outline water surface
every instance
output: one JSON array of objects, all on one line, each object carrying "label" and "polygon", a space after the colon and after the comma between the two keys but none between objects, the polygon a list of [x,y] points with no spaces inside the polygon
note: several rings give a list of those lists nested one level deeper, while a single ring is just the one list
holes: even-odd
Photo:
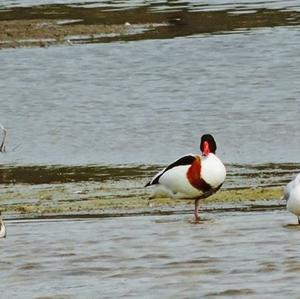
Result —
[{"label": "water surface", "polygon": [[151,40],[136,42],[81,45],[70,47],[51,47],[47,49],[33,48],[1,51],[1,69],[0,76],[1,100],[0,120],[10,131],[8,154],[0,156],[2,163],[35,164],[118,164],[131,163],[144,164],[167,163],[186,153],[197,152],[201,134],[211,132],[218,142],[218,154],[226,162],[236,163],[299,162],[299,106],[300,89],[297,83],[300,76],[299,39],[299,27],[281,28],[277,27],[226,35],[198,36],[168,40]]},{"label": "water surface", "polygon": [[[212,132],[218,143],[218,154],[226,164],[229,173],[223,189],[282,186],[300,169],[299,133],[300,61],[299,1],[188,1],[106,1],[6,0],[1,3],[0,20],[32,18],[76,19],[85,24],[107,22],[123,24],[127,21],[135,24],[140,21],[160,24],[150,30],[129,35],[90,39],[78,44],[38,48],[21,48],[0,50],[0,121],[9,131],[7,152],[0,157],[1,206],[19,204],[59,205],[63,201],[82,201],[94,197],[100,201],[108,198],[118,200],[131,196],[137,200],[146,196],[143,185],[158,169],[182,155],[199,150],[199,140],[202,133]],[[204,222],[198,225],[192,224],[190,215],[179,209],[171,215],[68,220],[7,221],[8,237],[0,241],[0,293],[5,298],[172,298],[296,298],[299,293],[299,227],[291,225],[297,219],[278,206],[278,210],[255,212],[203,212]],[[12,215],[5,214],[5,218],[12,219]]]},{"label": "water surface", "polygon": [[297,249],[300,245],[299,227],[291,225],[297,220],[285,211],[263,212],[251,213],[203,213],[204,222],[197,225],[190,223],[190,216],[182,215],[151,217],[127,217],[118,219],[69,221],[57,221],[7,222],[9,237],[0,241],[0,293],[6,298],[117,298],[121,297],[140,298],[172,298],[283,298],[287,297],[296,298],[299,293],[299,253]]}]

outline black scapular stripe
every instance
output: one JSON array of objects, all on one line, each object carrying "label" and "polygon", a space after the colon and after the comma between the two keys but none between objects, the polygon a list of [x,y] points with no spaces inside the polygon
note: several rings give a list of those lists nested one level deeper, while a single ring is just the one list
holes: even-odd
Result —
[{"label": "black scapular stripe", "polygon": [[159,179],[164,173],[170,169],[171,169],[177,166],[188,165],[192,164],[196,158],[195,157],[191,155],[187,155],[179,159],[173,163],[168,166],[159,176],[155,177],[156,178],[152,181],[150,181],[144,186],[146,187],[152,185],[158,184],[159,183]]}]

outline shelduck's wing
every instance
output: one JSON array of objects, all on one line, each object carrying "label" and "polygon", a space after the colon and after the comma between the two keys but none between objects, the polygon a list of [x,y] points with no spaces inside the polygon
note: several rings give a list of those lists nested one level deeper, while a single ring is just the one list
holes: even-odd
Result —
[{"label": "shelduck's wing", "polygon": [[158,184],[159,183],[159,179],[164,173],[173,168],[177,166],[187,165],[191,165],[194,161],[197,158],[193,155],[187,155],[182,157],[177,160],[161,171],[152,178],[145,186],[146,187],[152,185]]}]

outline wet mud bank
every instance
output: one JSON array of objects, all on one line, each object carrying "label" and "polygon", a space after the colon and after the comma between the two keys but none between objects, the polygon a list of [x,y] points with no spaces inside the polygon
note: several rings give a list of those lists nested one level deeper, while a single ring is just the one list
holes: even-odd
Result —
[{"label": "wet mud bank", "polygon": [[206,10],[200,7],[193,8],[187,7],[164,7],[151,3],[147,5],[125,9],[112,7],[92,7],[81,5],[46,5],[27,7],[0,8],[0,48],[6,48],[28,46],[38,46],[45,47],[60,44],[70,45],[80,43],[90,43],[170,38],[200,34],[225,33],[239,31],[245,31],[256,28],[283,26],[294,26],[300,24],[300,13],[296,11],[277,9],[258,8],[248,9],[244,7],[212,10]]},{"label": "wet mud bank", "polygon": [[[188,201],[165,198],[156,198],[151,200],[151,208],[149,204],[149,197],[151,193],[151,188],[144,188],[145,183],[155,173],[160,170],[162,166],[100,166],[93,165],[87,166],[3,166],[0,170],[0,181],[1,185],[0,196],[0,206],[5,218],[59,218],[70,217],[74,218],[97,217],[112,217],[146,215],[167,215],[177,213],[191,213],[193,206],[193,200]],[[282,195],[282,188],[299,169],[299,164],[285,164],[279,165],[267,164],[254,166],[242,165],[229,165],[227,180],[220,192],[203,201],[200,210],[209,212],[220,211],[250,211],[274,209],[281,209],[285,207],[285,203],[280,199]]]},{"label": "wet mud bank", "polygon": [[[16,211],[15,210],[3,213],[5,220],[37,220],[41,219],[50,220],[65,220],[70,219],[74,220],[87,219],[92,219],[96,218],[100,219],[122,217],[147,216],[187,215],[191,214],[191,221],[193,221],[193,207],[192,202],[189,204],[175,204],[166,206],[161,203],[151,208],[146,206],[143,208],[132,208],[130,209],[126,208],[117,210],[110,207],[104,209],[91,211],[67,211],[51,212],[47,211],[41,212],[37,206],[35,210],[33,208],[29,213],[24,212]],[[243,202],[217,203],[203,204],[200,210],[201,216],[213,213],[252,212],[257,212],[279,210],[285,210],[286,207],[285,202],[274,200],[263,200],[254,202],[248,201]]]}]

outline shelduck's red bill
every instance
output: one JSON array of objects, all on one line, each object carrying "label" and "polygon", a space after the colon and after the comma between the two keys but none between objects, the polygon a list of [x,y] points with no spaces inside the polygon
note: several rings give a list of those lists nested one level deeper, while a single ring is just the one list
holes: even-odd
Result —
[{"label": "shelduck's red bill", "polygon": [[204,141],[203,146],[203,154],[204,156],[208,156],[210,152],[210,150],[209,143],[206,141]]}]

